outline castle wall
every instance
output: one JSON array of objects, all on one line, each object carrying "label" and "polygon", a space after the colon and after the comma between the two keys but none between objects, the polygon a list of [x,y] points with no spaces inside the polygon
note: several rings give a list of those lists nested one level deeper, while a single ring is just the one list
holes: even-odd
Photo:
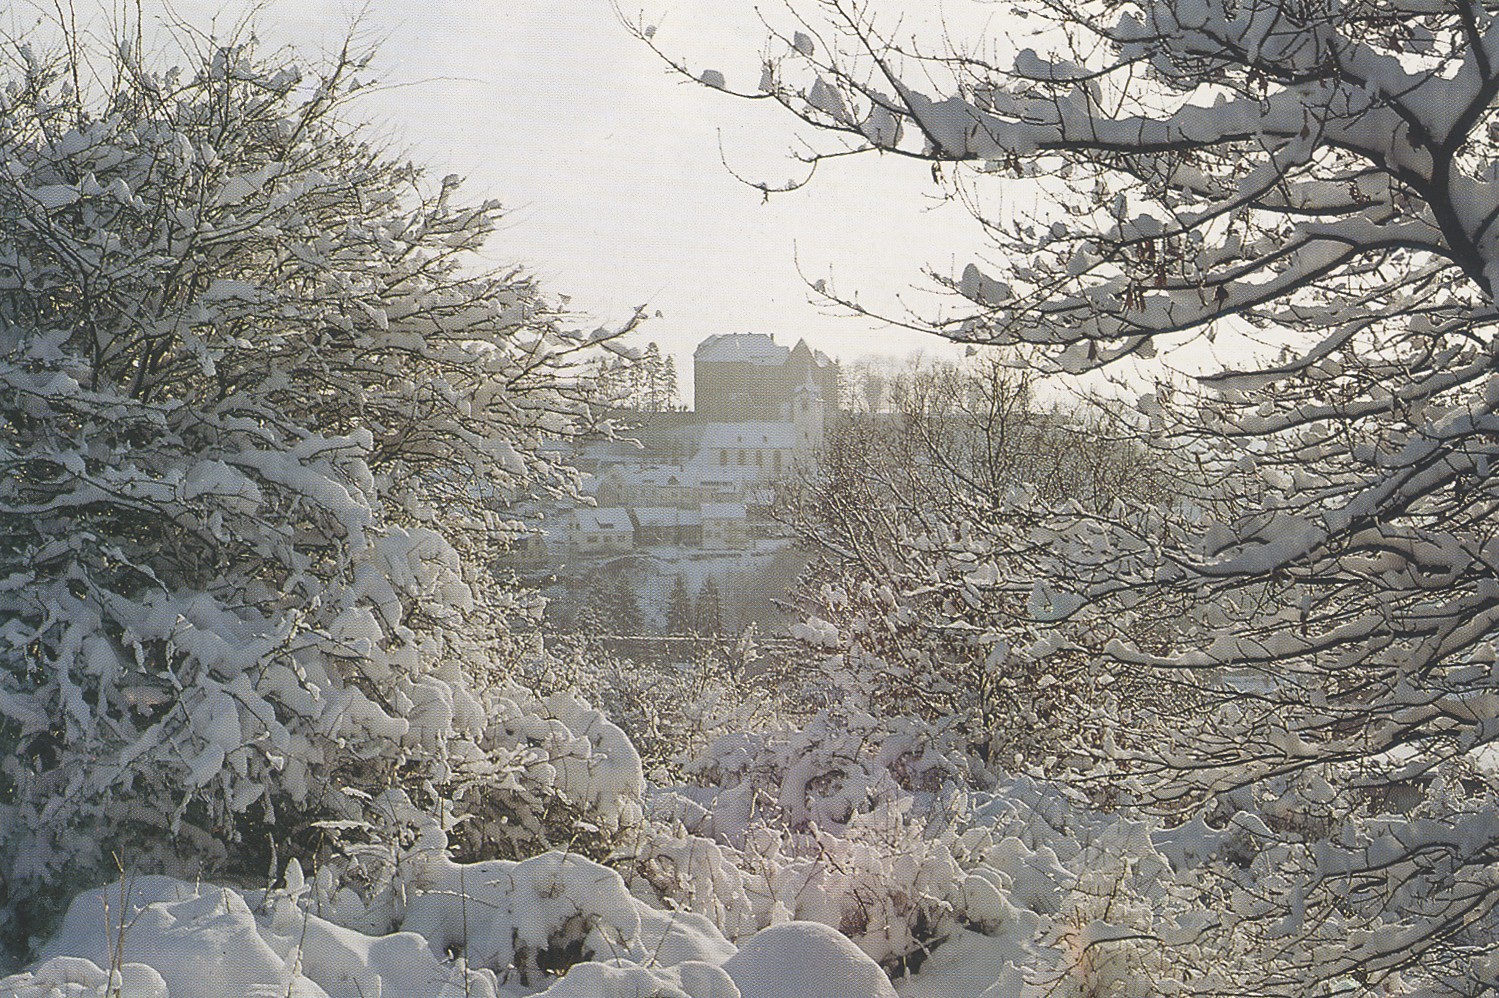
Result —
[{"label": "castle wall", "polygon": [[740,361],[699,362],[694,365],[695,411],[701,418],[724,422],[771,420],[780,419],[790,393],[785,368]]}]

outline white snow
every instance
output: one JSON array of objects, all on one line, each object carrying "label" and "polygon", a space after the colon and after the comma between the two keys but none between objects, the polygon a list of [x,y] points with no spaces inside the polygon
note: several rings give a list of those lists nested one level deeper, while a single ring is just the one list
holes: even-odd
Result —
[{"label": "white snow", "polygon": [[754,936],[723,966],[744,998],[896,998],[895,989],[880,967],[842,934],[830,927],[816,922],[792,921],[765,929]]}]

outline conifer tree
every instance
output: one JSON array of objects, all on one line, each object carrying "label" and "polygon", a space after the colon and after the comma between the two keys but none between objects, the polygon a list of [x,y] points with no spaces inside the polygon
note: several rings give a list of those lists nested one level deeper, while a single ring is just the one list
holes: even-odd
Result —
[{"label": "conifer tree", "polygon": [[669,598],[666,616],[666,626],[668,634],[677,635],[684,635],[693,631],[695,618],[691,599],[683,576],[678,575]]},{"label": "conifer tree", "polygon": [[694,603],[694,632],[707,636],[716,636],[722,633],[723,628],[720,591],[713,576],[708,576]]}]

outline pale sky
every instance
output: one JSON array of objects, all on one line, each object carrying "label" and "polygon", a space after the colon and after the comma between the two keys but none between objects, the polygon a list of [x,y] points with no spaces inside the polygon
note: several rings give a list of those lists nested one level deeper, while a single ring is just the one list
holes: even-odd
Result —
[{"label": "pale sky", "polygon": [[[752,179],[780,183],[805,169],[789,155],[813,134],[770,103],[739,100],[685,81],[625,29],[608,0],[507,0],[491,4],[395,0],[271,0],[256,17],[261,39],[315,51],[337,46],[357,12],[365,36],[382,39],[379,76],[392,87],[367,97],[361,109],[395,143],[439,177],[452,171],[465,177],[470,198],[497,197],[509,210],[506,227],[490,243],[496,263],[522,263],[593,322],[620,323],[641,303],[661,312],[634,341],[656,340],[677,356],[684,389],[689,389],[690,354],[697,341],[712,333],[762,331],[791,344],[799,335],[844,361],[868,354],[960,353],[940,340],[834,315],[811,303],[807,282],[822,278],[867,302],[892,303],[898,294],[929,315],[935,304],[923,265],[958,274],[971,257],[975,226],[959,206],[932,201],[938,190],[924,164],[865,155],[825,165],[809,188],[769,200],[732,176],[724,161]],[[755,83],[766,38],[750,3],[737,0],[625,0],[658,27],[656,41],[694,64],[719,69],[744,90]],[[180,0],[169,7],[193,25],[232,27],[247,4]],[[168,5],[144,0],[148,35]]]}]

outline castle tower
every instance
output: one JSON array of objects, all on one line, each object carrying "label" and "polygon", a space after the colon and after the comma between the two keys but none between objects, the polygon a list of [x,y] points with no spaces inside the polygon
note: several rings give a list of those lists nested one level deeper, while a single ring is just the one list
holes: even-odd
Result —
[{"label": "castle tower", "polygon": [[775,343],[771,335],[757,333],[713,335],[702,341],[694,353],[694,410],[703,418],[722,421],[774,420],[779,416],[785,400],[783,376],[791,350]]}]

